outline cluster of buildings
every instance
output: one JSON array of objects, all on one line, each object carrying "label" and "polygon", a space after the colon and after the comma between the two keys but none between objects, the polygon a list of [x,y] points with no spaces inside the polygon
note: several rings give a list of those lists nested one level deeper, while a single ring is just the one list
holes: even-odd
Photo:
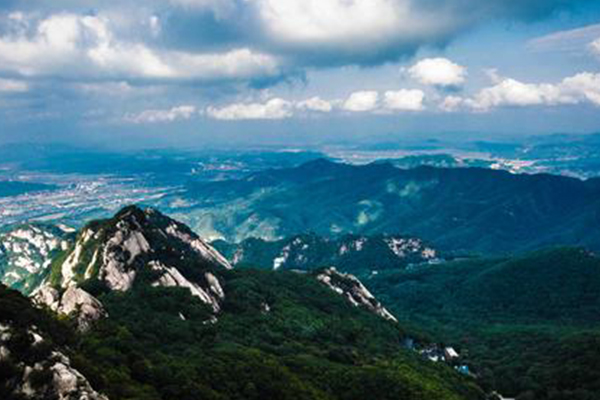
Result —
[{"label": "cluster of buildings", "polygon": [[433,362],[442,362],[454,367],[459,373],[470,376],[475,376],[471,371],[469,366],[462,361],[461,356],[453,347],[447,346],[446,347],[436,344],[432,344],[422,348],[418,348],[413,338],[406,338],[404,342],[405,347],[418,352],[422,357]]}]

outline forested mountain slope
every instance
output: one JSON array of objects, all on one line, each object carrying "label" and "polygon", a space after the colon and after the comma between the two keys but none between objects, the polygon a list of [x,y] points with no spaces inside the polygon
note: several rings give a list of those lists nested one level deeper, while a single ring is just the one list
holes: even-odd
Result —
[{"label": "forested mountain slope", "polygon": [[559,248],[540,251],[519,257],[462,261],[411,271],[388,271],[381,273],[365,282],[377,297],[395,314],[402,324],[457,346],[479,373],[483,384],[499,389],[506,397],[521,395],[523,399],[597,399],[600,392],[600,258],[587,250],[576,248]]},{"label": "forested mountain slope", "polygon": [[[127,207],[110,219],[92,222],[79,231],[70,245],[54,258],[39,289],[33,295],[34,302],[48,311],[42,313],[31,308],[29,301],[14,292],[3,289],[0,294],[1,321],[11,329],[20,324],[20,308],[41,315],[31,326],[55,324],[61,328],[50,328],[66,339],[57,344],[82,382],[69,390],[74,399],[89,393],[90,399],[204,399],[362,399],[367,398],[421,400],[478,400],[486,397],[473,379],[462,375],[446,365],[433,363],[403,345],[407,335],[395,319],[356,278],[330,269],[307,274],[283,271],[232,270],[228,262],[213,248],[183,225],[154,210]],[[52,388],[23,394],[22,386],[27,385],[26,366],[20,359],[38,351],[34,327],[22,333],[19,352],[2,353],[0,373],[10,374],[11,384],[3,389],[7,399],[45,399],[57,392]],[[53,378],[46,372],[37,382],[48,382]],[[12,347],[11,337],[3,337],[2,342]],[[56,313],[53,319],[47,312]]]},{"label": "forested mountain slope", "polygon": [[191,219],[195,230],[236,242],[251,237],[279,239],[303,232],[313,232],[323,236],[349,234],[402,234],[421,238],[444,250],[495,253],[529,250],[552,244],[577,244],[600,250],[600,180],[585,181],[561,176],[513,174],[503,171],[475,168],[443,169],[428,167],[404,170],[385,164],[354,166],[319,159],[296,168],[267,171],[255,174],[243,180],[189,184],[187,195],[198,200],[199,205]]}]

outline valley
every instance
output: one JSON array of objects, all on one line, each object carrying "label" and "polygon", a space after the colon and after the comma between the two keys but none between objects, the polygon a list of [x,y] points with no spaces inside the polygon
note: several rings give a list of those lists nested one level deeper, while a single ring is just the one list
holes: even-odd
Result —
[{"label": "valley", "polygon": [[[346,164],[361,166],[373,163],[389,163],[400,169],[411,169],[423,166],[438,168],[482,168],[509,172],[513,174],[549,174],[585,179],[597,177],[599,141],[595,135],[552,135],[500,142],[481,140],[464,141],[411,139],[387,144],[330,145],[294,147],[260,147],[245,149],[155,150],[125,153],[112,150],[53,145],[0,145],[0,222],[2,226],[34,221],[66,223],[79,227],[91,219],[108,217],[127,204],[144,204],[158,207],[190,225],[210,239],[231,238],[225,228],[215,226],[223,223],[214,214],[198,187],[210,182],[241,180],[272,169],[293,168],[312,160],[322,158]],[[277,232],[277,220],[266,216],[235,236],[236,241],[249,235],[279,239],[311,230],[310,226]],[[219,204],[221,208],[228,207],[234,212],[245,203]],[[407,229],[393,229],[384,233],[408,234]],[[360,233],[360,228],[351,230],[344,227],[341,231]],[[362,220],[374,212],[366,208]],[[37,157],[29,156],[33,150]],[[325,234],[336,233],[335,229]]]}]

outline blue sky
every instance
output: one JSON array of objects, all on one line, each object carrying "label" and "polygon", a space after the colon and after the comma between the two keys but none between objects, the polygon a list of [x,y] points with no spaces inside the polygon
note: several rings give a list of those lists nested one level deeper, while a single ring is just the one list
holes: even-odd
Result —
[{"label": "blue sky", "polygon": [[589,0],[281,0],[147,0],[123,1],[63,0],[51,2],[12,0],[0,3],[0,142],[30,140],[108,143],[194,145],[205,143],[303,143],[396,135],[452,135],[455,131],[487,135],[600,132],[600,2]]}]

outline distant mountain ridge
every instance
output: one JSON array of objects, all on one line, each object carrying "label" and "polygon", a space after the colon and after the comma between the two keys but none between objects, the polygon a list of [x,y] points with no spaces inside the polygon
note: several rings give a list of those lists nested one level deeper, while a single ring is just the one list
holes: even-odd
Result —
[{"label": "distant mountain ridge", "polygon": [[395,269],[400,270],[416,265],[425,264],[434,264],[442,261],[442,255],[435,249],[417,238],[394,235],[344,235],[338,238],[328,238],[313,234],[303,234],[276,241],[266,241],[262,239],[253,238],[247,239],[238,244],[229,243],[224,241],[216,241],[211,244],[225,256],[237,268],[247,266],[270,269],[313,270],[320,267],[335,267],[340,270],[363,276],[375,273],[381,270]]},{"label": "distant mountain ridge", "polygon": [[581,245],[600,250],[600,179],[580,180],[561,176],[513,174],[503,171],[475,168],[448,169],[427,167],[404,170],[388,164],[371,164],[363,166],[340,164],[321,159],[293,168],[260,172],[242,180],[192,184],[188,185],[188,196],[202,200],[192,219],[193,228],[201,234],[234,242],[253,237],[276,240],[302,232],[311,231],[324,236],[348,234],[401,234],[419,237],[444,250],[454,250],[498,253],[530,250],[553,244]]}]

